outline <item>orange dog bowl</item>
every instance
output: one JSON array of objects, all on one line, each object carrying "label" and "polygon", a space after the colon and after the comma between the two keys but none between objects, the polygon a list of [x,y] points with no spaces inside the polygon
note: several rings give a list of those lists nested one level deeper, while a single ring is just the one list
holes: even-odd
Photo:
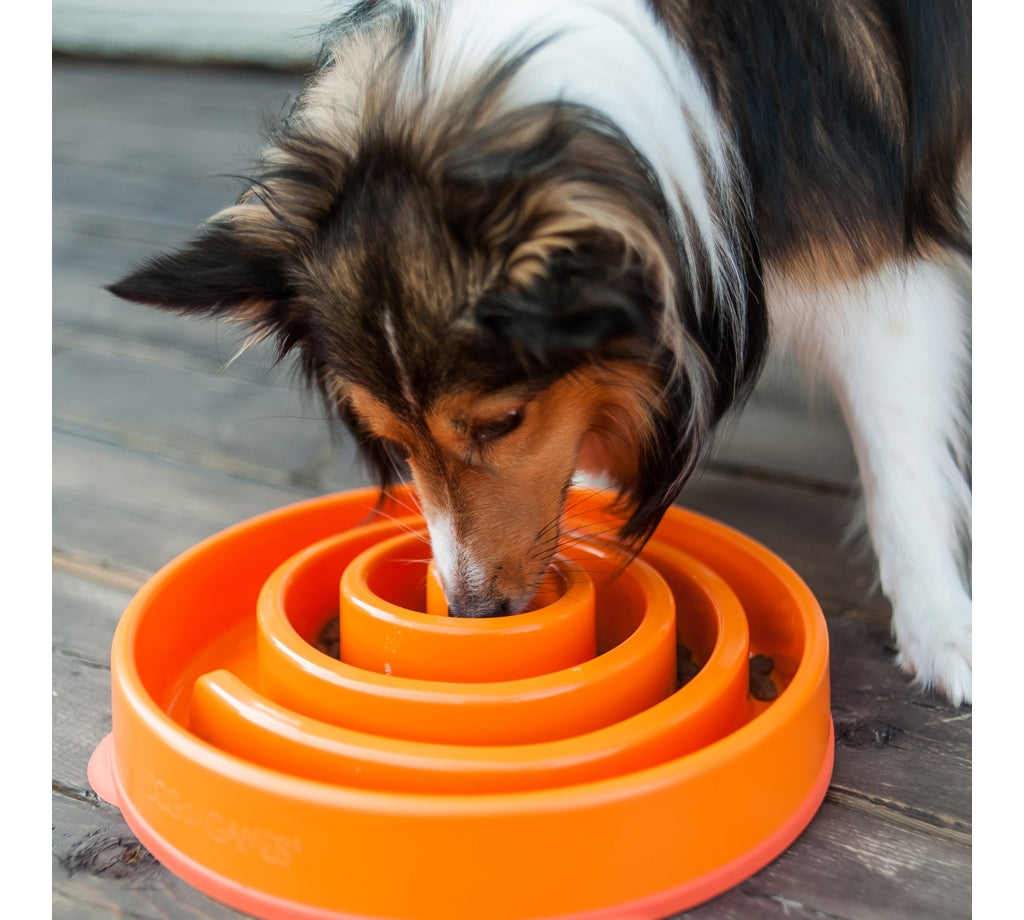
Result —
[{"label": "orange dog bowl", "polygon": [[[376,490],[359,490],[281,508],[213,536],[167,565],[134,597],[115,634],[111,657],[113,729],[90,759],[89,778],[99,795],[118,806],[141,841],[171,870],[214,898],[267,920],[479,920],[659,918],[712,898],[755,872],[788,847],[817,811],[831,775],[833,749],[825,623],[814,597],[793,571],[763,547],[718,522],[672,507],[639,558],[629,564],[600,536],[614,519],[596,493],[578,493],[568,546],[556,559],[530,611],[494,621],[448,618],[413,497],[408,491],[378,509]],[[771,659],[774,699],[750,694],[750,661]],[[326,623],[339,618],[340,660],[313,645]],[[676,656],[684,646],[700,669],[680,687]]]}]

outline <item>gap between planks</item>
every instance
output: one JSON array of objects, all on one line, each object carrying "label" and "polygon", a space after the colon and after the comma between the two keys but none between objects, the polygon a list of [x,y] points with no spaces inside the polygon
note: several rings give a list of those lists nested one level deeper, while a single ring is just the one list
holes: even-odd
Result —
[{"label": "gap between planks", "polygon": [[962,830],[962,823],[948,818],[949,823],[937,823],[920,819],[889,802],[876,800],[861,793],[830,784],[824,800],[833,805],[851,811],[928,836],[938,838],[970,848],[972,847],[972,831]]},{"label": "gap between planks", "polygon": [[152,574],[136,570],[115,568],[78,557],[73,554],[57,550],[52,550],[52,565],[55,570],[110,587],[135,593],[148,581]]}]

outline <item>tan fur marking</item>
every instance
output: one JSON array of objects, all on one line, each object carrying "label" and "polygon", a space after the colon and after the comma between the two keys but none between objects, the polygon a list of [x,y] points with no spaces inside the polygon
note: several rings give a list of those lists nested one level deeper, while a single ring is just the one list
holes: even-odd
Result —
[{"label": "tan fur marking", "polygon": [[772,268],[788,276],[805,280],[812,283],[850,281],[864,276],[896,258],[900,250],[892,242],[877,237],[869,240],[862,251],[855,251],[851,246],[843,244],[836,245],[820,239],[809,239],[804,247],[782,258],[772,260]]},{"label": "tan fur marking", "polygon": [[346,385],[345,396],[353,410],[371,432],[377,436],[388,439],[411,449],[413,441],[417,440],[417,433],[364,388],[354,385]]},{"label": "tan fur marking", "polygon": [[[902,246],[877,232],[873,237],[861,240],[862,248],[856,252],[850,245],[817,239],[811,240],[801,249],[785,257],[772,260],[771,269],[796,280],[801,280],[811,285],[853,281],[878,271],[881,267],[903,258],[905,254]],[[949,257],[949,250],[941,244],[924,241],[919,247],[918,256],[934,261],[946,261]]]}]

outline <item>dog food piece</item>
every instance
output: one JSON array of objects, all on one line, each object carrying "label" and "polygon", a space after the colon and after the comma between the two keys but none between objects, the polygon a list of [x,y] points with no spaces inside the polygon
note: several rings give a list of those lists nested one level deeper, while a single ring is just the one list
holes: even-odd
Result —
[{"label": "dog food piece", "polygon": [[319,651],[335,659],[340,659],[340,622],[338,616],[332,616],[326,622],[320,632],[314,645]]},{"label": "dog food piece", "polygon": [[769,676],[774,667],[773,658],[759,654],[751,657],[749,663],[749,687],[751,695],[757,700],[769,702],[777,698],[778,692],[776,685]]},{"label": "dog food piece", "polygon": [[686,685],[700,670],[700,666],[692,660],[692,654],[691,650],[681,643],[677,643],[676,665],[677,689]]}]

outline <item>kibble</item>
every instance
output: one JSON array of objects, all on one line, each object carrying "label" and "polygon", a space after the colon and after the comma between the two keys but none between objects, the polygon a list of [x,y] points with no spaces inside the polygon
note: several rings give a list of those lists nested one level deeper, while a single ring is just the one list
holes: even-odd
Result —
[{"label": "kibble", "polygon": [[693,659],[691,650],[682,643],[677,643],[676,658],[676,667],[677,687],[682,688],[700,672],[700,666]]},{"label": "kibble", "polygon": [[771,657],[761,654],[751,656],[749,663],[749,687],[751,695],[757,700],[769,702],[777,698],[778,692],[776,685],[769,675],[774,668],[774,662]]},{"label": "kibble", "polygon": [[340,661],[340,622],[338,616],[331,616],[323,626],[314,645],[318,651]]},{"label": "kibble", "polygon": [[[778,690],[770,675],[774,669],[774,662],[771,657],[757,653],[749,658],[749,688],[751,696],[760,701],[769,702],[777,698]],[[340,624],[337,616],[331,616],[323,626],[314,644],[317,650],[335,659],[340,659]],[[677,643],[676,654],[676,667],[677,689],[685,686],[700,672],[701,666],[693,658],[692,651],[682,643]]]}]

